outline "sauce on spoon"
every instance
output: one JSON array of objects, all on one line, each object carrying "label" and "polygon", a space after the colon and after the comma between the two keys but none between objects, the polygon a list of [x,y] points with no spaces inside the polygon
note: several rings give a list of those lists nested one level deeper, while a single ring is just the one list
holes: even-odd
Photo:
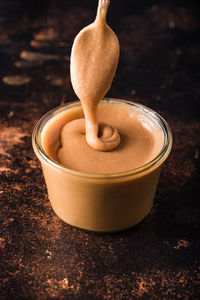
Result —
[{"label": "sauce on spoon", "polygon": [[72,85],[75,92],[81,101],[85,117],[85,133],[86,141],[90,147],[96,150],[103,151],[110,151],[116,148],[120,143],[120,137],[117,129],[113,128],[109,125],[105,124],[101,125],[101,134],[100,132],[97,117],[97,108],[100,101],[105,95],[110,88],[118,64],[119,56],[119,43],[115,34],[106,22],[106,16],[110,0],[99,0],[96,18],[94,22],[81,30],[75,39],[72,48],[70,69]]}]

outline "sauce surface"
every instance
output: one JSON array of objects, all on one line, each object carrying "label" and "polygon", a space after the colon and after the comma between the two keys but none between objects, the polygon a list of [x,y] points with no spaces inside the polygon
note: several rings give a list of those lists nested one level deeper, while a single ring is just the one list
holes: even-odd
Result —
[{"label": "sauce surface", "polygon": [[[98,151],[91,148],[87,143],[85,139],[85,129],[82,109],[72,109],[52,119],[51,124],[48,125],[44,133],[43,146],[48,156],[70,169],[88,173],[101,174],[111,174],[129,171],[142,166],[150,161],[157,156],[163,145],[164,139],[162,131],[156,123],[145,114],[126,105],[122,104],[103,103],[99,104],[98,115],[100,122],[107,122],[119,130],[121,137],[121,143],[115,150],[106,152]],[[78,121],[79,127],[77,126]]]}]

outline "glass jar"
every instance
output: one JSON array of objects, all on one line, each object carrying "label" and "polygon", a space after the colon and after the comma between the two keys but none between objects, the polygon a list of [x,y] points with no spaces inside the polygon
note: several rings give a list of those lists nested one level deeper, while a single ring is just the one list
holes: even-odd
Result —
[{"label": "glass jar", "polygon": [[[54,109],[49,112],[40,119],[33,130],[32,141],[34,151],[41,163],[50,201],[55,213],[65,222],[77,227],[98,232],[109,232],[122,230],[134,226],[144,218],[152,208],[154,198],[160,174],[161,167],[171,151],[172,143],[172,136],[171,131],[167,123],[160,115],[143,105],[124,100],[114,99],[105,99],[100,102],[104,104],[120,105],[118,104],[126,105],[134,111],[140,112],[150,118],[154,123],[163,133],[163,145],[161,150],[151,161],[140,167],[127,172],[115,174],[108,174],[104,175],[92,174],[76,171],[63,166],[53,159],[48,156],[44,148],[44,139],[48,139],[48,134],[56,141],[58,140],[61,128],[66,122],[67,112],[74,110],[81,107],[80,101],[65,104]],[[59,128],[54,128],[54,122],[58,118],[63,118]]]}]

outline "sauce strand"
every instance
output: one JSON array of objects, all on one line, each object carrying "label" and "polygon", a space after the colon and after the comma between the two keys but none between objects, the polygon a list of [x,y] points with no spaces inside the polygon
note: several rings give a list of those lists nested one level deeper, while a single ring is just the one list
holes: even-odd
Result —
[{"label": "sauce strand", "polygon": [[120,143],[120,136],[116,128],[113,128],[109,125],[103,125],[100,133],[97,114],[98,105],[110,88],[118,64],[119,56],[119,43],[115,34],[106,22],[106,17],[109,4],[109,0],[99,0],[96,18],[94,22],[81,30],[75,39],[72,47],[70,69],[71,79],[73,88],[82,103],[85,119],[85,128],[86,132],[85,137],[89,146],[98,151],[110,151],[116,148]]}]

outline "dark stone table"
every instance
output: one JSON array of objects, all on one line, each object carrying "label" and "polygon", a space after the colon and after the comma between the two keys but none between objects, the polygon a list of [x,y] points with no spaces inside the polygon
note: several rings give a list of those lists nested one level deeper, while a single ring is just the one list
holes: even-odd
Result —
[{"label": "dark stone table", "polygon": [[138,1],[112,1],[109,12],[108,22],[119,37],[121,52],[118,70],[111,89],[107,96],[132,100],[146,105],[160,113],[168,122],[172,129],[174,140],[172,152],[163,168],[153,208],[148,216],[140,224],[129,230],[113,234],[97,234],[71,227],[60,220],[53,212],[49,202],[39,162],[32,151],[31,136],[34,124],[46,112],[64,102],[70,101],[76,98],[71,86],[69,74],[69,57],[73,39],[80,29],[93,20],[96,8],[96,1],[28,1],[0,0],[0,7],[0,139],[0,172],[1,230],[0,240],[1,256],[1,299],[180,299],[200,299],[200,224],[199,185],[200,181],[199,162],[200,141],[199,102],[200,88],[198,84],[200,51],[198,7],[194,1]]}]

